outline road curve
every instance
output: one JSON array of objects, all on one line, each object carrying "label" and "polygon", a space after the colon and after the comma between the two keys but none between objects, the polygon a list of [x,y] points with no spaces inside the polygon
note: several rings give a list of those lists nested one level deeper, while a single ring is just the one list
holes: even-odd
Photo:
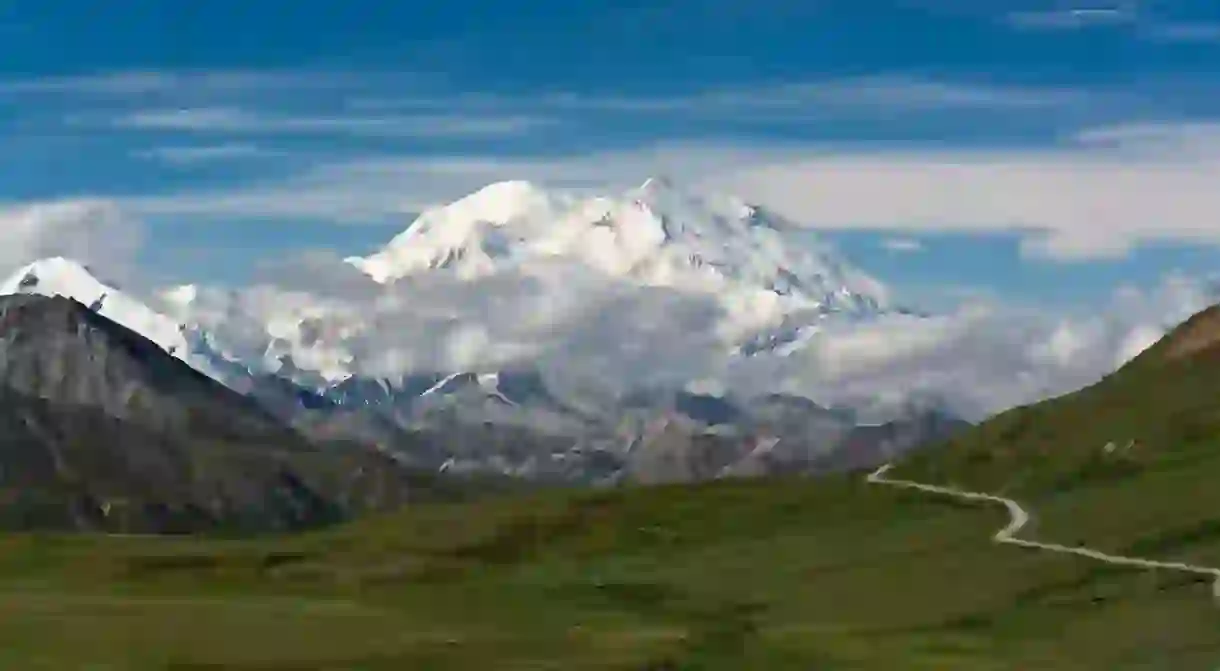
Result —
[{"label": "road curve", "polygon": [[1213,577],[1213,596],[1220,600],[1220,568],[1176,562],[1169,562],[1131,556],[1113,555],[1082,547],[1073,547],[1050,543],[1019,539],[1014,536],[1030,521],[1030,515],[1017,501],[990,494],[966,491],[960,489],[889,478],[885,474],[892,468],[892,464],[885,464],[868,475],[867,483],[912,489],[961,499],[983,501],[1000,504],[1006,507],[1011,519],[1008,525],[996,532],[993,537],[993,542],[1052,552],[1078,555],[1109,564],[1151,569],[1162,569]]}]

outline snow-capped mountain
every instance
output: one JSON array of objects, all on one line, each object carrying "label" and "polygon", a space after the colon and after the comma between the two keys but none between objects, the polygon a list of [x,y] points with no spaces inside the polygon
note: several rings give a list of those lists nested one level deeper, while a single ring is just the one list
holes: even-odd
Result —
[{"label": "snow-capped mountain", "polygon": [[715,380],[742,358],[789,358],[819,336],[827,323],[867,321],[890,314],[885,288],[792,222],[733,197],[688,191],[665,179],[650,179],[634,189],[600,195],[546,189],[520,180],[493,184],[453,203],[424,212],[379,251],[284,280],[235,289],[196,284],[148,292],[151,307],[91,275],[87,268],[64,258],[41,260],[17,272],[0,291],[66,294],[150,338],[171,353],[236,388],[248,389],[250,376],[277,375],[342,404],[425,408],[450,407],[435,398],[460,397],[510,415],[518,412],[510,394],[500,394],[511,371],[538,371],[548,380],[543,391],[560,399],[526,404],[562,414],[577,406],[587,415],[641,389],[680,390],[697,380]]},{"label": "snow-capped mountain", "polygon": [[[469,369],[415,366],[388,378],[361,374],[362,357],[386,356],[375,344],[410,343],[422,335],[395,322],[386,305],[415,314],[431,305],[443,321],[455,319],[441,302],[419,301],[411,282],[370,283],[377,291],[351,302],[290,288],[233,291],[188,285],[154,295],[155,310],[73,260],[55,257],[31,263],[0,284],[0,294],[31,293],[66,296],[145,336],[167,352],[253,399],[278,417],[320,440],[356,440],[370,443],[414,465],[458,472],[495,472],[565,482],[661,481],[834,467],[841,458],[828,456],[850,435],[851,423],[811,423],[808,412],[776,420],[748,400],[687,392],[680,374],[670,385],[630,381],[620,393],[606,393],[607,378],[564,379],[568,371],[551,359],[548,375],[529,364]],[[664,344],[645,340],[654,329],[625,339],[612,328],[644,318],[657,319],[671,329],[679,352],[712,343],[728,356],[742,356],[740,344],[708,337],[665,301],[642,312],[606,312],[630,306],[631,285],[618,278],[609,303],[594,285],[576,286],[576,291],[593,290],[594,312],[576,312],[576,318],[593,320],[591,326],[581,323],[568,336],[587,350],[567,353],[558,363],[603,357],[612,376],[640,351]],[[800,337],[784,339],[785,347],[800,347],[806,329],[817,330],[817,320],[836,316],[802,294],[776,293],[796,304],[776,325]],[[456,295],[452,302],[460,305],[503,282],[504,275],[520,270],[490,268],[490,285],[477,276],[452,278],[439,284],[441,300],[451,297],[454,284],[475,283],[474,293]],[[662,351],[661,360],[644,358],[649,367],[682,371],[682,362]],[[743,272],[726,279],[711,278],[746,292]],[[693,288],[704,307],[720,295]],[[477,300],[473,311],[457,318],[487,316]],[[519,305],[509,302],[508,317],[521,317]],[[869,311],[850,310],[851,319],[868,319]],[[543,331],[573,327],[542,323]],[[450,272],[415,270],[415,276]],[[512,263],[529,265],[528,255]],[[875,309],[880,303],[855,303]],[[646,293],[646,280],[635,279]]]},{"label": "snow-capped mountain", "polygon": [[51,257],[35,261],[17,270],[0,283],[0,295],[29,294],[70,298],[88,307],[93,311],[147,338],[169,354],[211,377],[226,384],[237,382],[241,385],[250,372],[245,365],[215,354],[207,348],[208,336],[200,330],[157,310],[111,283],[98,279],[90,268],[74,260],[62,257]]},{"label": "snow-capped mountain", "polygon": [[207,367],[205,362],[193,356],[186,327],[172,318],[154,310],[144,303],[94,276],[89,268],[73,260],[61,257],[52,257],[33,262],[17,270],[0,284],[0,295],[29,294],[66,297],[88,306],[91,310],[144,336],[173,356],[201,368]]},{"label": "snow-capped mountain", "polygon": [[670,287],[685,291],[722,294],[736,309],[774,313],[814,307],[830,312],[873,313],[887,304],[884,286],[838,258],[831,250],[811,242],[794,243],[788,238],[798,227],[775,214],[732,197],[687,192],[665,178],[651,178],[639,187],[617,194],[593,196],[544,189],[524,181],[497,182],[448,205],[424,212],[402,233],[376,254],[347,260],[380,283],[442,270],[462,278],[474,278],[557,258],[575,262],[610,276],[646,286]]},{"label": "snow-capped mountain", "polygon": [[[506,370],[543,369],[571,378],[577,386],[606,385],[623,394],[636,385],[678,387],[705,374],[712,359],[792,354],[820,332],[825,322],[869,320],[890,313],[885,287],[792,222],[733,197],[687,191],[664,179],[650,179],[637,188],[603,195],[548,190],[521,180],[493,184],[450,204],[424,212],[378,252],[298,274],[295,279],[234,290],[191,284],[160,292],[157,308],[201,335],[209,355],[264,373],[288,374],[300,384],[321,389],[353,378],[374,379],[399,388],[422,374],[495,374]],[[673,356],[659,354],[661,346],[674,349]]]},{"label": "snow-capped mountain", "polygon": [[114,287],[100,281],[84,266],[72,260],[61,257],[53,257],[34,262],[18,270],[0,284],[0,295],[20,294],[24,293],[71,298],[89,307],[94,311],[141,334],[178,358],[184,358],[188,351],[187,341],[178,322],[153,310]]}]

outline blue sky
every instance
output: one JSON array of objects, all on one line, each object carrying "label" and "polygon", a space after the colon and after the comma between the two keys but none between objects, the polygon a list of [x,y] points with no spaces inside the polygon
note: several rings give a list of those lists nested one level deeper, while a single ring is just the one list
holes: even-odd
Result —
[{"label": "blue sky", "polygon": [[922,0],[745,3],[726,0],[495,3],[247,2],[170,3],[148,0],[107,3],[7,3],[0,11],[0,158],[0,200],[10,206],[87,197],[112,201],[146,227],[145,265],[166,279],[244,280],[268,256],[326,246],[344,254],[372,249],[408,223],[410,213],[493,180],[520,177],[564,185],[628,185],[662,170],[696,186],[736,191],[816,228],[910,301],[941,306],[967,296],[1088,306],[1122,283],[1151,284],[1170,272],[1208,274],[1220,260],[1220,197],[1208,189],[1220,172],[1220,7],[1210,1],[1113,2]]}]

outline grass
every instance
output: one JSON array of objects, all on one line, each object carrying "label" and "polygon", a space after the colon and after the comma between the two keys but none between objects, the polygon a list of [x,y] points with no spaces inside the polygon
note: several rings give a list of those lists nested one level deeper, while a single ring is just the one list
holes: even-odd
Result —
[{"label": "grass", "polygon": [[[1021,501],[1034,512],[1033,535],[1079,543],[1110,552],[1153,556],[1220,566],[1220,492],[1214,484],[1220,471],[1220,352],[1210,349],[1197,350],[1187,357],[1172,355],[1175,348],[1191,330],[1187,325],[1112,375],[1082,391],[1042,403],[1005,412],[948,444],[916,455],[895,469],[897,477],[936,482],[949,482],[972,489],[1004,493]],[[1216,318],[1220,310],[1210,310],[1191,321]]]},{"label": "grass", "polygon": [[[590,492],[551,491],[425,506],[328,530],[264,540],[172,539],[34,535],[0,536],[0,668],[43,669],[299,671],[329,669],[696,671],[863,669],[918,671],[1213,669],[1220,665],[1220,614],[1208,581],[1170,572],[1113,567],[1082,558],[991,544],[991,536],[1009,520],[1002,508],[865,483],[858,475],[820,479],[734,482]],[[897,477],[1004,493],[1023,502],[1035,517],[1027,536],[1121,553],[1220,565],[1220,359],[1206,348],[1170,357],[1171,346],[1158,345],[1120,372],[1077,394],[1005,413],[943,446],[918,453],[894,470]]]},{"label": "grass", "polygon": [[[0,669],[242,669],[247,670],[374,669],[1030,669],[1213,668],[1220,655],[1220,611],[1210,603],[1210,587],[1169,575],[1104,567],[1085,560],[993,546],[987,539],[1006,519],[999,508],[967,506],[927,495],[875,487],[847,477],[816,481],[736,482],[604,492],[555,492],[460,504],[440,504],[316,533],[270,540],[241,541],[24,535],[0,539]],[[1132,531],[1124,540],[1171,552],[1209,546],[1208,529],[1175,537]],[[1058,509],[1041,524],[1060,524]]]}]

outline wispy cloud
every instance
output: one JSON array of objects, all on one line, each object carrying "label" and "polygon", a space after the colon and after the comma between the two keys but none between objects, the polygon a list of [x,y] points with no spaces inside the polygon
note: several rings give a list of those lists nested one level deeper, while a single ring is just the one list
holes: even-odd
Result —
[{"label": "wispy cloud", "polygon": [[[955,125],[967,114],[1008,114],[1014,119],[1114,119],[1134,109],[1146,118],[1166,109],[1130,103],[1140,92],[1029,87],[881,75],[868,77],[704,88],[665,95],[587,91],[473,94],[442,88],[378,89],[378,96],[328,95],[304,100],[207,98],[191,106],[158,99],[92,107],[67,122],[128,131],[122,138],[141,143],[137,155],[171,164],[256,158],[262,148],[292,141],[302,155],[265,179],[173,192],[128,194],[123,201],[151,216],[252,219],[299,218],[349,223],[380,223],[450,200],[497,179],[525,179],[574,188],[636,184],[650,174],[669,173],[698,186],[732,191],[815,227],[885,231],[900,239],[921,231],[1020,231],[1029,233],[1025,249],[1030,255],[1064,259],[1119,255],[1146,241],[1220,242],[1220,197],[1212,186],[1220,180],[1220,126],[1206,124],[1103,126],[1065,139],[1062,145],[954,147],[951,137],[938,145],[853,144],[850,140],[764,142],[704,121],[783,120],[786,129],[807,128],[814,115],[856,120],[879,114],[890,129],[895,115],[952,113]],[[64,89],[161,90],[203,81],[218,91],[314,85],[326,77],[300,79],[294,72],[241,72],[237,73],[129,73],[56,84]],[[582,130],[566,155],[536,141],[548,123],[563,131]],[[376,155],[369,155],[369,138],[430,139],[428,154],[406,142],[379,142]],[[599,120],[632,120],[632,133],[619,134]],[[472,150],[462,139],[507,139]]]},{"label": "wispy cloud", "polygon": [[272,156],[279,154],[253,144],[225,143],[223,144],[187,146],[167,146],[135,151],[133,155],[142,158],[159,161],[171,164],[186,165],[201,163]]},{"label": "wispy cloud", "polygon": [[1220,125],[1197,124],[1183,127],[1132,126],[1096,129],[1067,139],[1064,145],[1031,149],[904,149],[860,151],[816,145],[750,146],[726,144],[660,144],[649,148],[564,156],[465,156],[381,158],[334,162],[313,166],[288,179],[213,192],[190,192],[129,200],[129,205],[151,215],[214,217],[298,217],[354,223],[384,222],[453,199],[487,183],[503,179],[527,179],[562,187],[630,186],[651,173],[681,175],[692,187],[731,191],[818,229],[861,229],[904,234],[932,231],[1015,231],[1027,234],[1024,251],[1033,257],[1071,261],[1123,255],[1136,245],[1152,242],[1220,244],[1220,191]]},{"label": "wispy cloud", "polygon": [[126,271],[135,260],[144,240],[142,224],[110,201],[91,199],[66,199],[61,200],[18,205],[0,204],[0,277],[6,277],[21,265],[47,256],[62,255],[72,257],[86,263],[100,263],[108,272]]},{"label": "wispy cloud", "polygon": [[1135,22],[1138,17],[1134,8],[1115,3],[1107,5],[1083,5],[1078,7],[1039,11],[1020,11],[1007,13],[1004,18],[1009,25],[1019,29],[1038,30],[1071,30],[1098,27],[1129,25]]},{"label": "wispy cloud", "polygon": [[[350,88],[333,95],[293,98],[297,86],[319,86],[328,81],[345,87],[377,79],[373,76],[348,80],[333,74],[302,76],[292,72],[234,72],[226,73],[124,73],[86,78],[29,82],[24,85],[47,91],[127,92],[133,95],[62,116],[59,121],[72,125],[163,133],[209,134],[228,138],[283,135],[445,139],[521,137],[548,126],[595,127],[600,123],[617,123],[626,117],[694,128],[691,123],[723,124],[736,122],[806,124],[814,120],[888,118],[896,114],[972,113],[977,114],[1019,114],[1037,111],[1080,109],[1107,97],[1098,93],[1050,87],[1003,86],[981,82],[950,82],[891,75],[812,81],[712,87],[663,95],[560,91],[502,94],[469,93],[442,88]],[[369,95],[367,91],[406,90],[401,96]]]},{"label": "wispy cloud", "polygon": [[550,123],[550,119],[521,115],[479,117],[456,114],[369,117],[365,116],[311,116],[267,113],[236,108],[219,108],[169,109],[144,110],[124,115],[110,121],[113,126],[126,129],[210,133],[256,134],[344,134],[348,135],[421,137],[428,136],[486,136],[519,134]]},{"label": "wispy cloud", "polygon": [[1078,102],[1079,92],[1049,87],[1014,87],[981,82],[936,81],[897,73],[881,73],[858,77],[819,79],[739,85],[705,85],[662,95],[589,91],[523,91],[511,94],[473,93],[438,76],[425,73],[386,71],[279,70],[129,70],[70,76],[0,79],[0,96],[37,95],[100,97],[115,100],[144,96],[159,100],[185,99],[198,106],[198,101],[212,99],[228,104],[247,96],[264,100],[269,96],[287,97],[321,91],[336,92],[334,100],[359,111],[442,109],[497,110],[518,108],[618,112],[673,112],[701,114],[810,108],[829,106],[839,109],[859,109],[882,106],[905,110],[967,109],[1024,109]]},{"label": "wispy cloud", "polygon": [[411,109],[434,106],[491,109],[529,107],[553,112],[594,112],[672,114],[701,117],[752,114],[859,112],[863,110],[898,111],[975,110],[1024,110],[1076,104],[1089,98],[1079,91],[1064,88],[1004,86],[982,82],[951,82],[882,74],[863,77],[758,84],[746,86],[719,86],[659,95],[601,93],[594,91],[551,91],[522,96],[466,94],[430,99],[418,96],[357,98],[352,103],[356,109],[377,110]]},{"label": "wispy cloud", "polygon": [[1023,251],[1031,256],[1061,260],[1081,260],[1124,255],[1135,245],[1153,242],[1220,244],[1220,223],[1213,214],[1220,209],[1220,194],[1209,185],[1220,179],[1220,125],[1194,124],[1182,127],[1130,126],[1094,130],[1070,139],[1064,146],[1042,149],[891,151],[873,154],[817,156],[748,167],[720,180],[763,202],[819,226],[918,231],[955,231],[1006,230],[1027,233]]},{"label": "wispy cloud", "polygon": [[387,84],[402,86],[414,83],[418,85],[433,79],[418,73],[378,73],[296,69],[246,70],[132,70],[110,71],[64,76],[50,76],[0,79],[0,95],[34,94],[68,96],[127,96],[152,93],[171,94],[175,93],[208,94],[253,92],[257,93],[329,89],[355,89]]},{"label": "wispy cloud", "polygon": [[892,253],[903,253],[903,254],[920,252],[924,250],[924,244],[918,240],[911,238],[884,238],[880,243],[883,249]]},{"label": "wispy cloud", "polygon": [[1220,123],[1203,121],[1198,122],[1158,123],[1141,122],[1125,123],[1085,129],[1071,135],[1070,142],[1085,147],[1119,149],[1144,152],[1169,151],[1179,155],[1198,154],[1204,157],[1215,157],[1220,144]]},{"label": "wispy cloud", "polygon": [[1213,20],[1194,20],[1165,15],[1140,8],[1133,3],[1116,3],[1098,4],[1044,11],[1028,11],[1012,12],[1004,15],[1004,21],[1013,28],[1024,30],[1049,31],[1070,31],[1094,28],[1126,28],[1134,38],[1148,41],[1171,43],[1205,43],[1220,42],[1220,23]]},{"label": "wispy cloud", "polygon": [[1168,22],[1151,25],[1142,30],[1142,35],[1151,40],[1170,43],[1220,43],[1220,22],[1193,22],[1182,21],[1178,22]]}]

